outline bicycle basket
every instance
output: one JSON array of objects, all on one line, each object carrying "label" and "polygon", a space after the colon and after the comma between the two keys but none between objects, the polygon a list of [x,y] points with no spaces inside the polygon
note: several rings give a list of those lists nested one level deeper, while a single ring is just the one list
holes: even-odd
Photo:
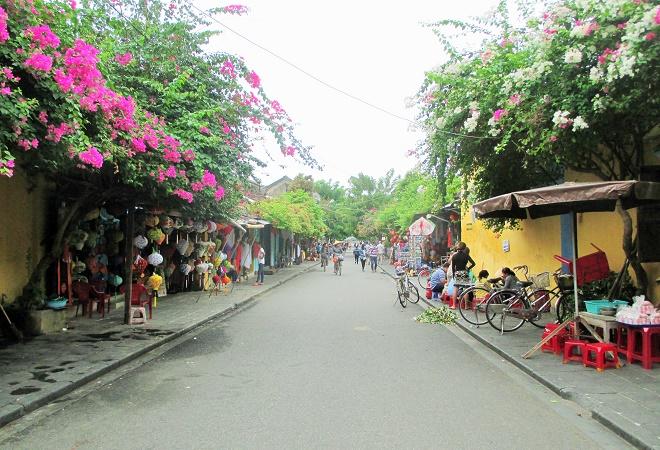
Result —
[{"label": "bicycle basket", "polygon": [[537,289],[544,289],[549,287],[550,285],[550,276],[549,272],[544,272],[537,275],[531,277],[530,279],[533,283],[533,287]]},{"label": "bicycle basket", "polygon": [[560,275],[555,275],[555,279],[558,286],[561,291],[572,291],[574,287],[573,284],[573,276],[569,274],[564,274]]}]

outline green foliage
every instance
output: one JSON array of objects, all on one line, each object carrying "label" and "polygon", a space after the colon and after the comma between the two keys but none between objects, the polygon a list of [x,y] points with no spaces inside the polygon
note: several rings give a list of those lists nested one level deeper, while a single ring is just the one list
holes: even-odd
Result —
[{"label": "green foliage", "polygon": [[442,206],[438,201],[438,183],[436,179],[430,176],[417,171],[412,171],[407,173],[401,181],[396,185],[391,200],[380,209],[377,219],[382,229],[392,229],[400,232],[406,229],[413,221],[414,215],[417,214],[438,211]]},{"label": "green foliage", "polygon": [[291,190],[302,190],[306,192],[310,193],[314,192],[314,188],[315,184],[312,176],[308,175],[306,176],[302,174],[298,174],[292,181],[290,187]]},{"label": "green foliage", "polygon": [[[535,16],[539,2],[518,2],[516,10],[523,17],[511,17],[508,1],[502,0],[490,16],[473,22],[443,21],[430,25],[451,54],[450,60],[427,74],[427,80],[418,97],[429,132],[424,149],[427,165],[440,182],[440,193],[444,196],[457,177],[462,180],[469,201],[480,200],[507,192],[554,184],[562,181],[565,168],[593,174],[602,179],[637,179],[642,162],[643,139],[660,121],[657,93],[660,87],[657,74],[660,52],[656,3],[625,0],[608,2],[592,0],[550,2],[543,18]],[[476,49],[465,44],[477,41],[464,39],[465,31],[482,38]],[[496,227],[512,224],[492,221]]]},{"label": "green foliage", "polygon": [[415,321],[422,323],[436,323],[448,325],[454,324],[458,319],[458,317],[455,312],[451,310],[447,307],[442,305],[437,308],[433,307],[429,307],[420,315],[415,317]]},{"label": "green foliage", "polygon": [[[606,299],[618,275],[617,273],[611,272],[608,278],[584,284],[581,288],[582,293],[585,299]],[[626,272],[623,277],[620,286],[619,294],[614,298],[620,300],[632,301],[633,296],[637,295],[637,290],[632,281],[630,275]]]},{"label": "green foliage", "polygon": [[261,201],[252,205],[251,211],[261,217],[271,222],[275,227],[290,231],[305,237],[311,237],[318,238],[324,236],[328,229],[325,223],[325,215],[323,209],[317,204],[309,193],[302,190],[296,190],[287,192],[276,198]]}]

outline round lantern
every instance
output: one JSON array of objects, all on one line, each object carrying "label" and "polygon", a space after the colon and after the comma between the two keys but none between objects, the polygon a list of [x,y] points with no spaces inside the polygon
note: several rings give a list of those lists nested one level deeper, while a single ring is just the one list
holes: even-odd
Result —
[{"label": "round lantern", "polygon": [[145,219],[145,225],[149,227],[154,227],[158,225],[159,221],[159,217],[155,215],[148,215]]},{"label": "round lantern", "polygon": [[177,250],[181,255],[185,255],[186,251],[187,251],[189,246],[189,242],[185,239],[181,239],[176,245]]},{"label": "round lantern", "polygon": [[163,263],[163,257],[160,253],[156,252],[155,252],[151,254],[147,258],[150,265],[157,266]]},{"label": "round lantern", "polygon": [[138,235],[138,236],[134,238],[133,242],[136,248],[140,249],[140,250],[145,248],[148,244],[148,242],[147,238],[141,235]]},{"label": "round lantern", "polygon": [[191,266],[188,264],[183,264],[179,266],[179,270],[185,275],[187,275],[189,274],[191,270]]},{"label": "round lantern", "polygon": [[212,233],[217,231],[217,225],[216,223],[212,221],[208,221],[207,224],[208,232]]},{"label": "round lantern", "polygon": [[158,245],[162,244],[163,243],[165,239],[165,235],[160,228],[151,228],[147,233],[147,237],[151,240]]}]

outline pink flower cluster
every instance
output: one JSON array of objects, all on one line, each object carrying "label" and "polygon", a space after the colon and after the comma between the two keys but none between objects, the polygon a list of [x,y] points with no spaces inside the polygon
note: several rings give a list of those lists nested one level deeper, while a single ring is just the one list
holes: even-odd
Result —
[{"label": "pink flower cluster", "polygon": [[53,61],[51,57],[42,53],[34,53],[24,62],[25,66],[31,68],[35,70],[47,72],[51,70]]},{"label": "pink flower cluster", "polygon": [[220,71],[223,75],[229,76],[231,79],[236,78],[237,74],[236,75],[235,67],[231,60],[230,61],[229,59],[224,61],[223,65],[221,66]]},{"label": "pink flower cluster", "polygon": [[241,15],[243,14],[247,14],[249,11],[248,7],[241,5],[236,5],[238,4],[234,5],[229,5],[222,8],[221,8],[223,12],[231,14]]},{"label": "pink flower cluster", "polygon": [[221,186],[219,186],[216,190],[214,194],[214,197],[216,201],[220,201],[224,196],[225,195],[225,191],[223,187]]},{"label": "pink flower cluster", "polygon": [[215,175],[207,170],[204,170],[204,172],[201,180],[204,185],[204,186],[213,188],[217,185],[217,181]]},{"label": "pink flower cluster", "polygon": [[28,151],[32,148],[37,148],[39,144],[39,140],[35,138],[31,140],[24,139],[20,139],[17,143],[19,147],[23,148],[24,151]]},{"label": "pink flower cluster", "polygon": [[598,56],[598,63],[601,65],[605,64],[608,60],[613,61],[617,59],[621,52],[621,50],[613,50],[609,48],[606,48],[601,55]]},{"label": "pink flower cluster", "polygon": [[6,176],[11,177],[13,176],[14,167],[15,165],[14,159],[10,159],[5,162],[1,161],[0,162],[0,173],[2,173]]},{"label": "pink flower cluster", "polygon": [[199,128],[199,132],[202,134],[206,135],[210,135],[211,133],[209,128],[204,126],[203,126]]},{"label": "pink flower cluster", "polygon": [[0,43],[6,42],[9,39],[8,26],[7,24],[8,16],[5,10],[1,7],[0,8]]},{"label": "pink flower cluster", "polygon": [[283,152],[284,154],[290,156],[294,156],[296,151],[296,148],[292,146],[289,146],[285,148],[284,147]]},{"label": "pink flower cluster", "polygon": [[115,57],[115,61],[119,64],[123,66],[125,66],[129,64],[132,60],[132,53],[128,52],[124,54],[117,54]]},{"label": "pink flower cluster", "polygon": [[60,44],[60,40],[58,36],[54,34],[48,25],[41,25],[37,26],[29,27],[24,30],[24,35],[29,37],[37,44],[39,48],[44,49],[50,47],[54,49],[58,48]]},{"label": "pink flower cluster", "polygon": [[508,115],[508,111],[504,109],[499,109],[495,111],[494,111],[492,117],[495,122],[497,122],[501,120],[504,116]]},{"label": "pink flower cluster", "polygon": [[253,71],[251,71],[248,75],[247,79],[249,83],[252,88],[256,89],[260,87],[260,77]]},{"label": "pink flower cluster", "polygon": [[78,154],[78,156],[82,162],[91,166],[95,168],[99,169],[103,166],[104,160],[103,155],[99,152],[97,148],[91,146],[89,149]]},{"label": "pink flower cluster", "polygon": [[176,189],[173,193],[173,194],[189,203],[193,203],[193,194],[190,192],[186,191],[182,189]]},{"label": "pink flower cluster", "polygon": [[71,134],[74,132],[74,128],[62,121],[57,127],[53,125],[48,125],[46,139],[56,143],[60,142],[63,136]]},{"label": "pink flower cluster", "polygon": [[509,102],[510,104],[515,106],[521,103],[521,95],[519,94],[514,94],[509,97]]}]

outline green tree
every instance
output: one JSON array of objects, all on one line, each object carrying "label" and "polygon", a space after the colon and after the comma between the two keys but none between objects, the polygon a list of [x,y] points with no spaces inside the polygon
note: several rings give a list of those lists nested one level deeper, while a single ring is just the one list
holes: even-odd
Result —
[{"label": "green tree", "polygon": [[[512,191],[560,182],[566,169],[593,174],[604,180],[638,179],[643,162],[645,137],[660,123],[657,93],[660,87],[657,73],[660,51],[656,34],[660,31],[660,18],[658,4],[634,1],[567,0],[548,3],[519,2],[517,10],[524,14],[522,19],[511,19],[507,1],[501,1],[492,15],[474,22],[442,21],[431,25],[450,55],[449,61],[429,73],[420,97],[428,130],[426,145],[427,162],[440,181],[443,195],[448,181],[460,176],[472,201]],[[649,283],[634,250],[630,214],[621,210],[624,227],[624,250],[635,271],[639,285],[645,289]],[[465,46],[465,40],[455,35],[457,29],[483,38],[479,49]],[[534,16],[537,4],[549,7],[542,17]],[[489,225],[497,227],[512,225],[514,221],[492,221]]]},{"label": "green tree", "polygon": [[311,237],[318,238],[324,236],[328,229],[325,223],[325,215],[323,209],[317,204],[309,193],[302,190],[296,190],[287,192],[276,198],[264,200],[256,203],[251,207],[251,211],[256,214],[271,222],[275,227],[290,231],[305,237]]}]

